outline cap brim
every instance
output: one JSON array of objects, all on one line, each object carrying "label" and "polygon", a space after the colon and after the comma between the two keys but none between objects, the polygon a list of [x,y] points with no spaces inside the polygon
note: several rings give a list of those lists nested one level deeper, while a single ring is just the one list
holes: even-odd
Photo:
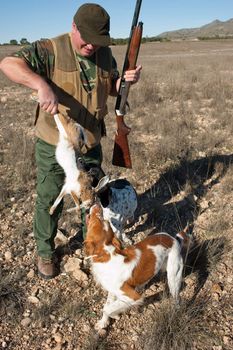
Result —
[{"label": "cap brim", "polygon": [[83,32],[82,28],[79,28],[79,29],[81,36],[84,41],[93,45],[104,46],[109,46],[111,43],[111,39],[109,34],[101,35],[96,35],[92,33],[87,33],[89,32],[85,29]]}]

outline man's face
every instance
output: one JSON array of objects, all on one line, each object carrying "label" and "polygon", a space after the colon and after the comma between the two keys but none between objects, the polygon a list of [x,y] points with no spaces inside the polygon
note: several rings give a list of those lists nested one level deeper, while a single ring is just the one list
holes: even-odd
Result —
[{"label": "man's face", "polygon": [[72,28],[72,41],[74,48],[77,52],[77,53],[81,55],[81,56],[88,57],[92,56],[100,47],[101,46],[90,44],[92,43],[86,43],[82,38],[78,29],[74,22],[73,21]]}]

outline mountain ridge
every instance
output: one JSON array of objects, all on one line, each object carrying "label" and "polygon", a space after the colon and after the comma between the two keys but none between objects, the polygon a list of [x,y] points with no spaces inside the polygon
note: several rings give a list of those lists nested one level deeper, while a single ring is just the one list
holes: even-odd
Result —
[{"label": "mountain ridge", "polygon": [[200,27],[194,28],[182,28],[177,30],[164,32],[158,35],[157,38],[180,39],[194,39],[204,37],[208,37],[212,38],[217,37],[233,37],[233,18],[228,19],[230,20],[225,21],[221,21],[217,19]]}]

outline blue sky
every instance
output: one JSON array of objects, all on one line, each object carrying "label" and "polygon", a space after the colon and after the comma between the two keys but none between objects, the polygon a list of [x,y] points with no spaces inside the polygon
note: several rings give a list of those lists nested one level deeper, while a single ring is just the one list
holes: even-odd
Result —
[{"label": "blue sky", "polygon": [[[111,17],[111,36],[115,38],[124,37],[128,37],[129,33],[136,1],[134,0],[102,0],[96,1],[92,0],[86,1],[62,0],[1,0],[0,9],[0,43],[8,42],[12,39],[20,40],[22,38],[27,38],[30,42],[42,38],[49,38],[70,31],[73,16],[79,6],[86,2],[93,2],[98,3],[104,7],[109,13]],[[206,24],[216,19],[225,21],[233,17],[233,0],[143,0],[142,5],[140,19],[144,24],[144,36],[154,36],[166,31],[184,28],[198,27]]]}]

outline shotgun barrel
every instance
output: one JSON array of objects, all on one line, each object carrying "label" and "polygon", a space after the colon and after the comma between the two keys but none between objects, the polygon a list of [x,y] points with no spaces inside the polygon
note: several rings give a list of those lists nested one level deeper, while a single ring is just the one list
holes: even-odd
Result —
[{"label": "shotgun barrel", "polygon": [[124,121],[124,116],[126,112],[127,101],[131,83],[125,81],[124,76],[126,71],[135,69],[141,42],[143,27],[143,23],[138,21],[142,0],[137,0],[130,32],[130,36],[124,61],[120,85],[118,93],[116,100],[115,108],[117,127],[117,131],[115,137],[114,148],[113,153],[112,164],[121,167],[132,168],[132,164],[130,154],[127,136],[130,132],[131,128],[126,125]]}]

